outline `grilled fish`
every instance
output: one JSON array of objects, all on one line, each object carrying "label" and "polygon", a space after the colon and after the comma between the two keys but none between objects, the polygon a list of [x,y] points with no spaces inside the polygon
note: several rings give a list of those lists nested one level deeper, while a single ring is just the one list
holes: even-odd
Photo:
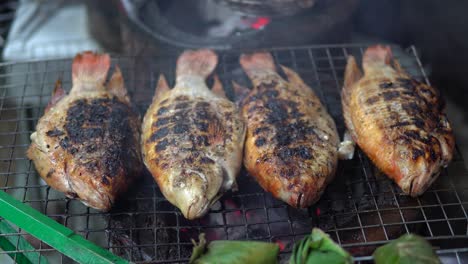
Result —
[{"label": "grilled fish", "polygon": [[[281,67],[288,78],[287,82],[276,72],[272,56],[268,53],[255,53],[241,56],[240,61],[242,67],[253,83],[253,89],[241,102],[243,115],[247,122],[247,132],[244,155],[244,164],[249,173],[255,178],[264,189],[293,207],[303,208],[309,206],[319,199],[326,186],[333,178],[337,167],[339,138],[334,121],[313,91],[306,85],[296,73],[285,67]],[[243,91],[237,86],[236,91]]]},{"label": "grilled fish", "polygon": [[142,149],[144,162],[158,184],[160,189],[169,202],[178,207],[187,219],[194,219],[203,216],[212,204],[217,201],[224,192],[236,187],[236,177],[242,164],[242,153],[245,136],[245,124],[236,105],[228,100],[225,95],[220,81],[216,78],[212,91],[207,88],[205,78],[212,73],[217,64],[217,55],[209,50],[185,51],[178,59],[176,69],[176,83],[174,88],[170,89],[163,76],[159,79],[154,98],[144,118],[142,132]]},{"label": "grilled fish", "polygon": [[350,132],[353,139],[382,172],[395,181],[406,194],[417,196],[423,193],[438,176],[442,167],[446,167],[452,158],[454,149],[454,138],[450,124],[444,112],[444,107],[436,89],[414,79],[404,71],[398,62],[394,59],[390,48],[378,45],[367,48],[363,57],[364,76],[360,71],[354,57],[349,57],[345,74],[345,82],[342,92],[343,113],[346,125]]},{"label": "grilled fish", "polygon": [[65,193],[68,197],[80,199],[84,204],[99,210],[108,211],[121,193],[125,192],[131,183],[139,176],[143,166],[139,150],[140,124],[140,119],[132,107],[124,85],[121,73],[118,67],[105,87],[104,84],[110,65],[110,57],[106,55],[100,55],[89,52],[76,55],[72,67],[72,80],[73,84],[70,94],[66,94],[58,80],[51,99],[45,110],[45,114],[39,119],[36,130],[31,136],[31,144],[28,150],[27,155],[33,162],[37,170],[46,183],[55,189]]}]

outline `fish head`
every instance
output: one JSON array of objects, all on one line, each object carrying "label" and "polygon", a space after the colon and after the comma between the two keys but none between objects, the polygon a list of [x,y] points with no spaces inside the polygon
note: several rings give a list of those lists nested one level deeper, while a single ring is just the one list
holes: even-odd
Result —
[{"label": "fish head", "polygon": [[440,153],[439,149],[432,150],[432,158],[429,150],[424,149],[420,150],[412,145],[399,145],[397,149],[396,155],[394,159],[394,168],[397,173],[395,180],[404,192],[414,197],[418,196],[425,192],[429,187],[439,176],[441,169],[441,162],[439,154]]},{"label": "fish head", "polygon": [[174,203],[181,211],[185,218],[192,220],[201,217],[207,213],[211,205],[217,201],[222,193],[223,173],[219,166],[213,166],[213,170],[193,169],[194,170],[188,169],[183,170],[174,178],[173,187],[173,193]]}]

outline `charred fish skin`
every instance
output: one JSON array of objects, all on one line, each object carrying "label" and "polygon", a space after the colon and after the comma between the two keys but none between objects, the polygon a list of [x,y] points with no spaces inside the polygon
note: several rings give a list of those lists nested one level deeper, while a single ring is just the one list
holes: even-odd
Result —
[{"label": "charred fish skin", "polygon": [[106,55],[100,55],[90,52],[85,52],[76,56],[73,62],[73,86],[68,96],[58,81],[44,115],[39,119],[36,130],[31,136],[31,144],[27,153],[43,180],[53,188],[64,193],[69,197],[80,199],[86,205],[102,211],[110,210],[118,196],[125,192],[134,180],[140,175],[143,165],[138,147],[140,134],[140,118],[132,106],[123,82],[123,77],[118,67],[105,87],[104,83],[110,66],[110,57]]},{"label": "charred fish skin", "polygon": [[309,206],[318,200],[329,182],[333,179],[336,169],[338,157],[337,151],[339,140],[335,123],[313,91],[302,80],[297,73],[285,67],[281,67],[289,79],[286,82],[276,71],[273,58],[269,53],[243,54],[240,59],[240,64],[253,83],[253,89],[241,102],[243,115],[247,123],[247,132],[244,155],[244,164],[247,170],[264,189],[293,207],[304,208]]},{"label": "charred fish skin", "polygon": [[436,89],[411,77],[393,57],[390,47],[377,45],[368,48],[365,52],[363,58],[363,64],[364,74],[360,70],[354,57],[349,57],[345,73],[345,82],[342,92],[343,113],[346,125],[351,134],[353,139],[373,162],[381,170],[398,184],[404,193],[414,196],[422,195],[439,175],[442,168],[447,166],[452,159],[455,146],[455,142],[451,126],[444,112],[443,103]]},{"label": "charred fish skin", "polygon": [[167,200],[180,209],[184,216],[188,219],[193,219],[201,217],[207,213],[211,205],[218,200],[225,191],[236,188],[236,178],[242,164],[242,154],[245,135],[245,125],[237,106],[228,100],[224,94],[220,81],[216,78],[212,91],[207,88],[205,81],[206,77],[212,73],[217,64],[217,55],[210,50],[199,50],[195,51],[185,51],[178,59],[176,71],[176,86],[171,90],[163,76],[160,77],[153,102],[147,111],[143,121],[142,148],[145,164],[155,179],[160,189]]}]

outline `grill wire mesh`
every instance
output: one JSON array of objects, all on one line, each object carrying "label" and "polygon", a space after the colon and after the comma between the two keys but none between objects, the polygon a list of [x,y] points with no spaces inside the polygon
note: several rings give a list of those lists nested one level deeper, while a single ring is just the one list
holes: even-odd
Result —
[{"label": "grill wire mesh", "polygon": [[[468,263],[468,215],[468,178],[462,158],[458,149],[452,162],[427,192],[418,198],[412,198],[403,194],[400,189],[377,170],[359,149],[353,160],[340,162],[336,177],[316,204],[305,210],[293,209],[264,192],[244,170],[238,177],[239,191],[225,194],[204,218],[194,221],[187,221],[177,209],[165,200],[151,176],[147,172],[116,205],[110,213],[104,213],[88,208],[76,200],[68,198],[44,184],[25,154],[30,142],[29,138],[48,101],[56,79],[61,77],[65,88],[71,88],[71,59],[60,60],[1,64],[0,69],[0,190],[4,191],[112,252],[136,263],[186,262],[190,256],[192,247],[190,239],[197,239],[199,233],[204,232],[209,240],[219,239],[258,240],[275,242],[280,245],[282,263],[288,259],[294,243],[309,233],[313,227],[321,227],[362,263],[371,262],[371,254],[376,247],[409,232],[420,234],[433,243],[444,263]],[[335,120],[341,136],[344,129],[339,95],[347,56],[353,54],[360,58],[365,46],[359,45],[335,45],[270,49],[277,63],[290,67],[300,74],[306,83],[314,89]],[[150,103],[159,74],[163,72],[173,85],[176,56],[165,55],[156,57],[115,57],[112,61],[121,67],[131,98],[143,115]],[[232,98],[231,80],[249,86],[248,80],[238,65],[239,51],[232,51],[221,54],[216,73],[220,76],[228,95]],[[429,82],[413,47],[403,51],[394,46],[394,53],[405,69],[418,79]],[[17,228],[15,233],[0,236],[25,237],[41,255],[46,256],[51,263],[72,263],[72,260]],[[16,251],[0,252],[0,260],[8,253],[23,252],[18,246]]]}]

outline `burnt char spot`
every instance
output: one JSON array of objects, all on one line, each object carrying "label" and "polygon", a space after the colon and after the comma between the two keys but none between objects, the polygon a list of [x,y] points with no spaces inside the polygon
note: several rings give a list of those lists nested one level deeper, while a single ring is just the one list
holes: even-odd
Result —
[{"label": "burnt char spot", "polygon": [[292,159],[295,158],[306,159],[310,159],[313,157],[311,153],[309,148],[302,146],[295,148],[283,148],[278,151],[278,155],[284,162],[288,162]]},{"label": "burnt char spot", "polygon": [[105,185],[109,185],[110,183],[107,177],[105,176],[104,175],[101,179],[101,182]]},{"label": "burnt char spot", "polygon": [[419,131],[410,130],[409,131],[405,131],[404,134],[406,136],[411,139],[419,140],[421,138],[418,132]]},{"label": "burnt char spot", "polygon": [[200,130],[202,132],[207,132],[208,130],[208,123],[206,122],[200,122],[199,120],[195,120],[195,124],[198,130]]},{"label": "burnt char spot", "polygon": [[400,86],[406,89],[413,89],[414,87],[414,81],[410,79],[404,78],[397,78],[397,82],[398,82]]},{"label": "burnt char spot", "polygon": [[175,100],[178,101],[188,101],[190,98],[189,97],[185,95],[183,95],[176,97]]},{"label": "burnt char spot", "polygon": [[294,149],[294,155],[303,159],[311,159],[313,157],[311,153],[310,154],[310,149],[306,147],[302,146],[298,147],[299,148]]},{"label": "burnt char spot", "polygon": [[253,113],[253,112],[261,109],[261,107],[256,105],[252,105],[254,106],[249,107],[247,111],[249,114]]},{"label": "burnt char spot", "polygon": [[396,91],[389,91],[387,92],[383,92],[382,95],[384,100],[386,101],[391,100],[400,96],[400,92]]},{"label": "burnt char spot", "polygon": [[434,150],[434,149],[431,148],[430,153],[431,162],[432,160],[433,162],[437,160],[437,155]]},{"label": "burnt char spot", "polygon": [[379,100],[379,97],[377,96],[373,96],[369,98],[366,100],[366,101],[367,104],[371,105],[375,103]]},{"label": "burnt char spot", "polygon": [[213,160],[210,158],[206,157],[202,157],[200,160],[201,163],[204,164],[213,164],[215,163],[214,160]]},{"label": "burnt char spot", "polygon": [[391,82],[382,82],[384,83],[380,83],[379,87],[383,89],[390,88],[394,87],[393,86],[393,83]]},{"label": "burnt char spot", "polygon": [[157,115],[159,116],[164,114],[168,112],[168,108],[166,107],[162,107],[158,110]]},{"label": "burnt char spot", "polygon": [[66,150],[67,149],[68,149],[70,145],[70,141],[68,137],[64,137],[64,138],[60,140],[59,144],[62,148]]},{"label": "burnt char spot", "polygon": [[278,151],[278,157],[280,157],[280,159],[284,161],[288,161],[290,160],[292,156],[292,152],[290,148],[283,148]]},{"label": "burnt char spot", "polygon": [[286,121],[286,120],[288,116],[287,106],[285,104],[285,100],[278,100],[272,99],[274,100],[270,100],[266,103],[266,107],[270,110],[267,116],[267,122],[273,123],[277,123],[282,121]]},{"label": "burnt char spot", "polygon": [[65,134],[64,132],[55,128],[56,129],[51,130],[46,132],[46,135],[50,137],[55,137],[60,136]]},{"label": "burnt char spot", "polygon": [[163,139],[165,140],[160,141],[156,146],[155,148],[156,152],[162,151],[166,149],[169,145],[169,143],[168,139]]},{"label": "burnt char spot", "polygon": [[186,158],[185,161],[185,162],[189,164],[193,164],[194,162],[195,161],[193,156],[190,156]]},{"label": "burnt char spot", "polygon": [[257,147],[261,147],[262,146],[266,143],[266,139],[262,137],[260,137],[255,140],[255,144]]},{"label": "burnt char spot", "polygon": [[408,102],[410,103],[406,103],[402,104],[402,108],[411,115],[413,115],[421,113],[422,111],[421,109],[416,102]]},{"label": "burnt char spot", "polygon": [[390,126],[390,128],[394,128],[398,127],[407,126],[411,124],[411,122],[405,121],[401,122],[398,122]]},{"label": "burnt char spot", "polygon": [[50,178],[51,177],[54,172],[55,174],[55,169],[50,169],[47,174],[46,177],[46,178]]},{"label": "burnt char spot", "polygon": [[185,124],[179,123],[178,123],[174,126],[173,131],[176,134],[181,134],[187,132],[188,132],[189,128],[189,126]]},{"label": "burnt char spot", "polygon": [[163,127],[161,128],[152,134],[148,141],[149,142],[154,142],[168,135],[169,131],[170,130],[166,127]]},{"label": "burnt char spot", "polygon": [[177,104],[176,103],[175,109],[184,109],[189,107],[192,105],[188,102],[182,102]]},{"label": "burnt char spot", "polygon": [[209,145],[208,138],[207,136],[203,135],[191,135],[190,138],[191,141],[194,146],[207,146]]},{"label": "burnt char spot", "polygon": [[208,111],[207,111],[203,109],[204,110],[200,110],[196,112],[198,113],[196,114],[198,119],[203,120],[207,120],[209,119],[209,115]]},{"label": "burnt char spot", "polygon": [[256,128],[253,133],[255,135],[257,135],[262,132],[266,132],[270,130],[269,129],[268,127],[258,127],[260,128]]},{"label": "burnt char spot", "polygon": [[93,144],[94,145],[88,145],[85,147],[85,151],[88,153],[92,153],[96,151],[97,150],[97,146]]},{"label": "burnt char spot", "polygon": [[198,102],[195,106],[196,108],[200,108],[205,109],[210,107],[210,103],[202,101],[203,102]]},{"label": "burnt char spot", "polygon": [[417,160],[419,158],[417,157],[423,156],[425,152],[423,150],[419,149],[416,149],[416,148],[412,150],[412,158],[413,160]]},{"label": "burnt char spot", "polygon": [[140,161],[134,150],[137,144],[134,137],[132,129],[130,125],[130,117],[136,117],[129,106],[115,98],[83,99],[75,101],[68,110],[64,127],[68,136],[60,140],[59,145],[69,153],[78,157],[77,162],[82,165],[89,171],[99,170],[100,174],[111,178],[119,174],[122,170],[125,172],[134,171],[134,168],[138,167]]},{"label": "burnt char spot", "polygon": [[263,95],[267,97],[269,99],[275,98],[278,97],[279,93],[277,90],[270,89],[266,90],[264,93],[263,91]]},{"label": "burnt char spot", "polygon": [[420,118],[415,118],[412,120],[414,124],[417,128],[422,129],[424,128],[425,122]]},{"label": "burnt char spot", "polygon": [[93,160],[84,164],[84,166],[89,170],[87,171],[91,171],[91,172],[97,169],[98,167],[98,162],[97,160]]},{"label": "burnt char spot", "polygon": [[165,118],[160,118],[154,123],[156,127],[157,126],[158,127],[166,125],[171,121],[171,118],[167,117]]}]

